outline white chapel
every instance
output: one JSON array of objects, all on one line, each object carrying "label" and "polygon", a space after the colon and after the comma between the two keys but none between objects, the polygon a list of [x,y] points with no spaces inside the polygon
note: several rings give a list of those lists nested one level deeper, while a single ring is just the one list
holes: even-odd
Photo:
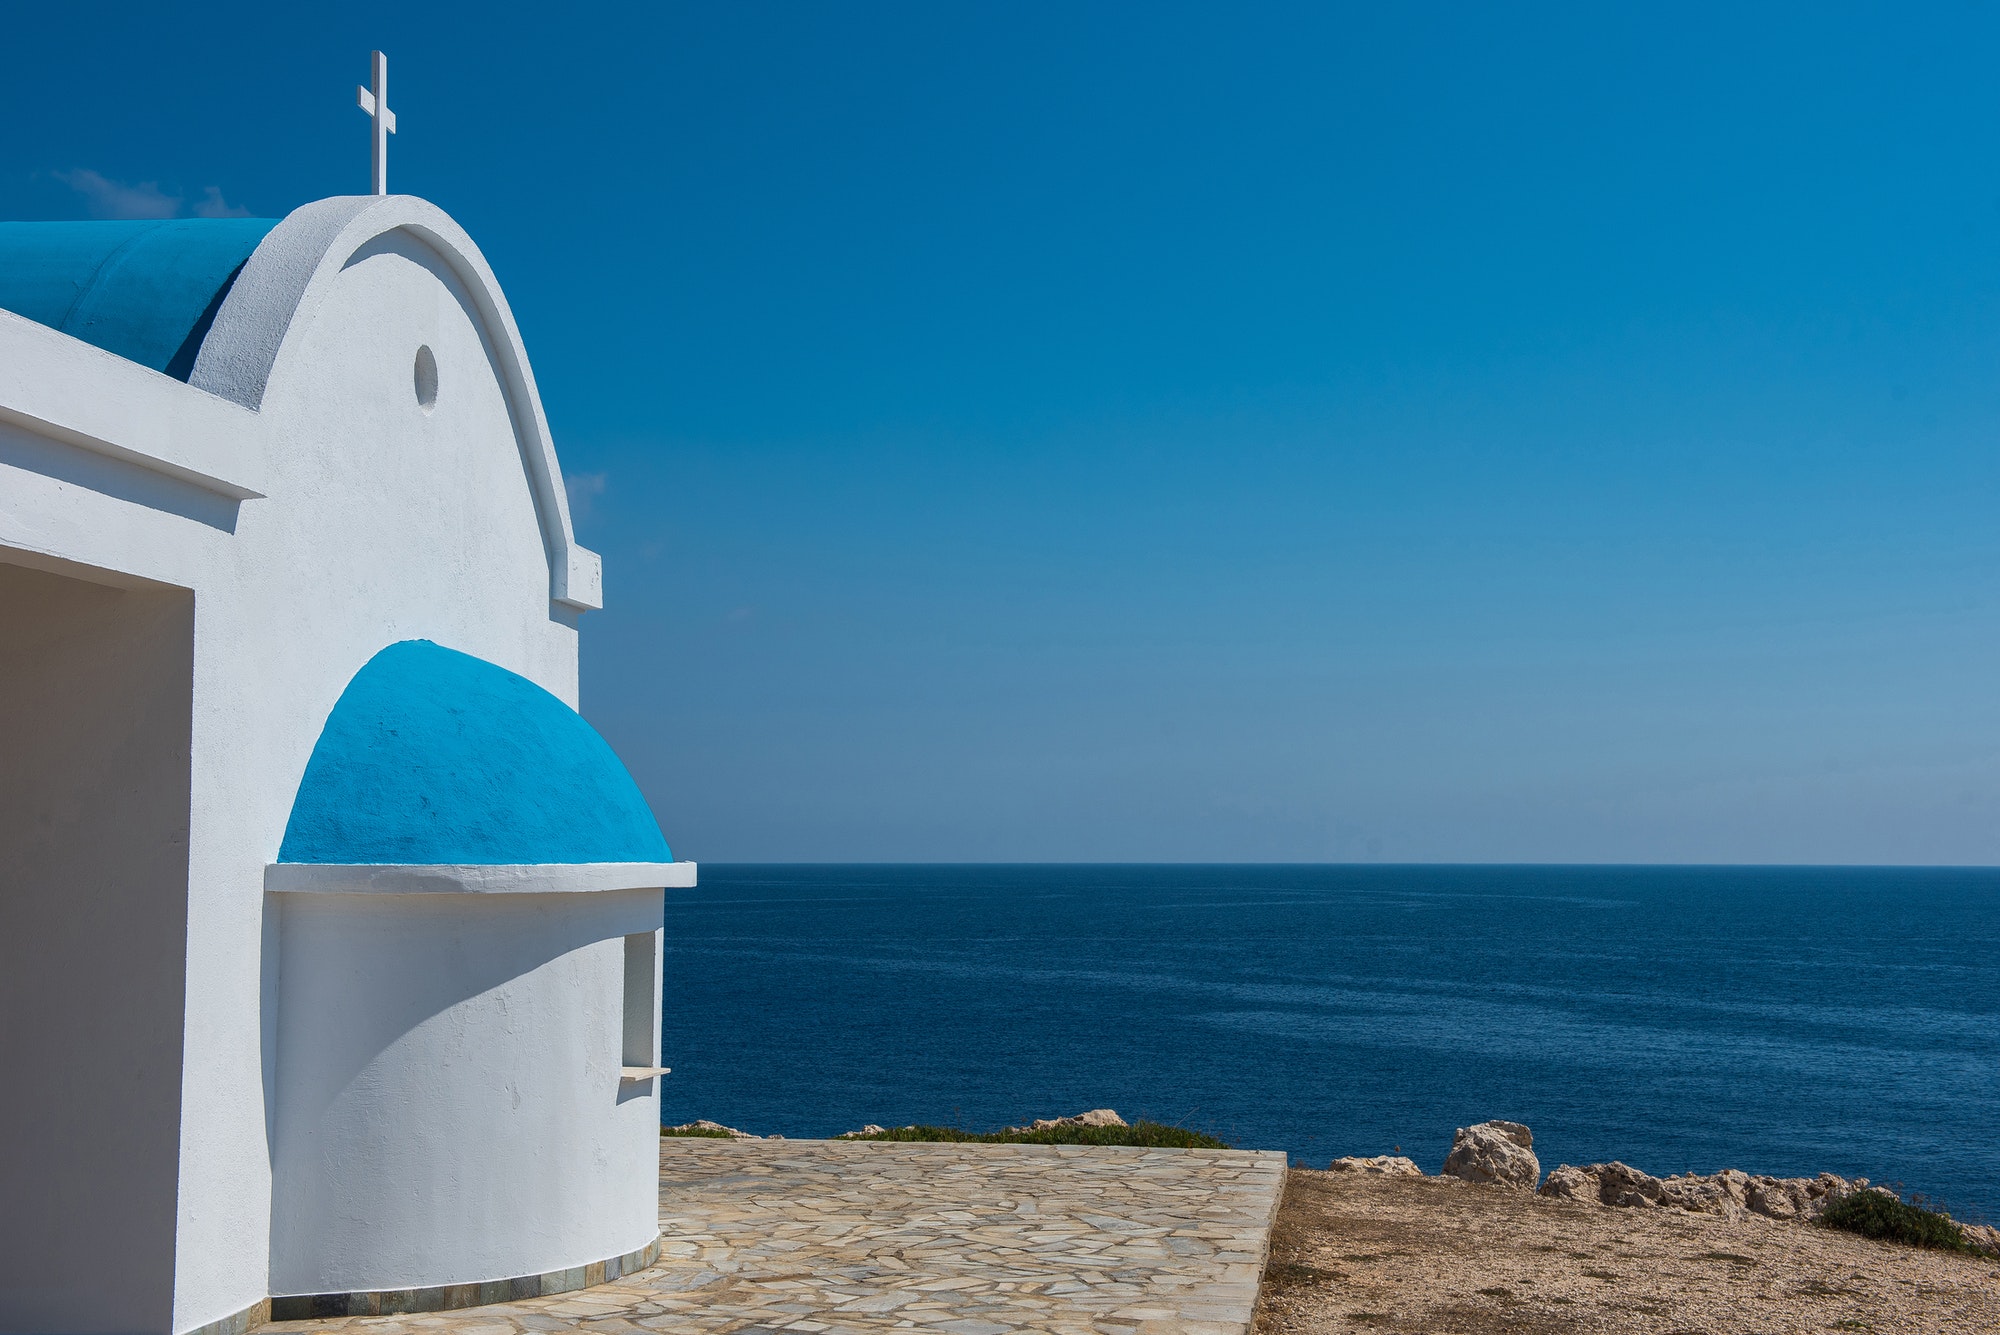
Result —
[{"label": "white chapel", "polygon": [[414,196],[325,198],[279,219],[0,224],[0,1253],[0,1332],[237,1333],[268,1317],[432,1310],[586,1287],[656,1258],[663,890],[694,884],[614,752],[577,712],[579,624],[601,602],[599,557],[576,544],[558,462],[520,334],[481,252],[449,216]]}]

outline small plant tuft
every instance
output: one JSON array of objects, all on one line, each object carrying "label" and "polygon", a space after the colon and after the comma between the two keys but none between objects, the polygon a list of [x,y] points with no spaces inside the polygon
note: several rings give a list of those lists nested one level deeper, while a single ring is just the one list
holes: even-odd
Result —
[{"label": "small plant tuft", "polygon": [[981,1133],[940,1126],[909,1126],[849,1139],[890,1142],[927,1142],[1117,1146],[1160,1148],[1229,1148],[1224,1141],[1197,1131],[1141,1120],[1124,1127],[1071,1125],[1032,1130],[1009,1130]]},{"label": "small plant tuft", "polygon": [[662,1125],[660,1133],[662,1137],[705,1138],[728,1139],[733,1138],[728,1131],[715,1128],[689,1127],[671,1127]]},{"label": "small plant tuft", "polygon": [[1823,1225],[1879,1240],[1944,1251],[1969,1252],[1973,1250],[1959,1226],[1947,1216],[1902,1199],[1886,1190],[1871,1188],[1849,1194],[1828,1207],[1819,1220]]}]

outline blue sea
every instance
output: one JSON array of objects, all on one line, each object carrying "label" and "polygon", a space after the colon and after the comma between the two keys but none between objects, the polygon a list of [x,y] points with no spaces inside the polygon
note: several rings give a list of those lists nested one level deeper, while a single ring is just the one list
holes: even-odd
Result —
[{"label": "blue sea", "polygon": [[664,1117],[672,1123],[703,1116],[760,1133],[821,1137],[872,1123],[947,1123],[980,1130],[1099,1106],[1207,1130],[1240,1147],[1282,1149],[1309,1167],[1339,1155],[1404,1152],[1436,1172],[1456,1126],[1498,1117],[1530,1124],[1544,1167],[1619,1158],[1656,1174],[1729,1167],[1788,1176],[1829,1170],[1904,1185],[1969,1218],[2000,1218],[2000,872],[1926,869],[1110,865],[702,865],[699,890],[667,893]]}]

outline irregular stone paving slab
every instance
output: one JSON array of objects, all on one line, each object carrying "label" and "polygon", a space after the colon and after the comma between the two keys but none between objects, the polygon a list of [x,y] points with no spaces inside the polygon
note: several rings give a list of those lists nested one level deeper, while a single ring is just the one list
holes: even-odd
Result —
[{"label": "irregular stone paving slab", "polygon": [[914,1144],[825,1141],[729,1141],[665,1138],[661,1147],[662,1261],[618,1282],[568,1294],[444,1313],[267,1323],[262,1332],[344,1332],[348,1335],[509,1335],[568,1330],[633,1335],[766,1331],[833,1332],[923,1331],[941,1335],[1240,1335],[1248,1331],[1286,1166],[1283,1153],[1053,1146]]}]

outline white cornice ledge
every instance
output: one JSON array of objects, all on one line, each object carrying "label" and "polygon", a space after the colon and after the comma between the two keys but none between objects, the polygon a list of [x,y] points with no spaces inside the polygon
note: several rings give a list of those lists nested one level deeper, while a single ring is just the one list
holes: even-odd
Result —
[{"label": "white cornice ledge", "polygon": [[264,883],[268,892],[299,893],[437,894],[442,893],[584,893],[653,888],[692,888],[696,883],[696,863],[685,861],[664,863],[513,864],[509,865],[268,863]]},{"label": "white cornice ledge", "polygon": [[35,434],[121,460],[237,501],[263,497],[265,466],[254,412],[8,311],[0,310],[0,417]]}]

